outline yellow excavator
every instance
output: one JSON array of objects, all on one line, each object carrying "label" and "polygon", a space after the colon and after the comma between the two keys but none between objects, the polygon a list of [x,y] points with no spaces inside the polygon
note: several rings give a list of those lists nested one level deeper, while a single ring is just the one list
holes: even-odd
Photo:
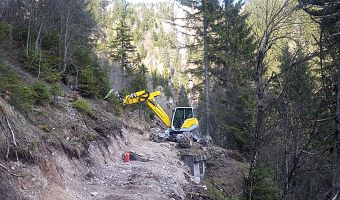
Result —
[{"label": "yellow excavator", "polygon": [[[169,116],[163,109],[160,105],[156,103],[155,98],[162,93],[159,91],[149,92],[142,90],[125,96],[123,99],[123,105],[137,104],[146,102],[146,103],[153,111],[159,118],[164,124],[167,128],[162,136],[165,138],[169,138],[173,135],[177,136],[175,135],[181,134],[185,132],[190,132],[192,136],[195,141],[199,142],[200,138],[199,128],[199,124],[198,120],[194,116],[193,107],[177,107],[174,109],[171,119]],[[109,98],[114,91],[112,88],[110,91],[104,98],[105,99]]]}]

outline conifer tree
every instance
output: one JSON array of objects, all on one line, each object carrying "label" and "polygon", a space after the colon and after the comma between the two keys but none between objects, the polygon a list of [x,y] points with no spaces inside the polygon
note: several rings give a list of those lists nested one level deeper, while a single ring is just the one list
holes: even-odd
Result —
[{"label": "conifer tree", "polygon": [[317,0],[299,0],[300,3],[305,12],[312,16],[315,20],[319,22],[321,30],[325,30],[321,33],[324,39],[323,41],[327,47],[332,50],[328,53],[331,56],[333,65],[335,69],[334,75],[335,73],[337,78],[336,108],[335,113],[336,117],[335,146],[335,163],[333,181],[332,195],[332,199],[336,200],[340,200],[340,30],[340,5],[339,1],[329,0],[325,0],[321,1]]},{"label": "conifer tree", "polygon": [[[250,68],[248,67],[254,48],[250,30],[246,23],[247,15],[240,12],[243,5],[242,1],[235,2],[231,0],[225,0],[222,5],[219,1],[198,1],[182,0],[182,4],[198,11],[194,13],[187,13],[187,18],[190,23],[189,28],[196,32],[195,43],[189,47],[189,51],[199,54],[191,61],[198,66],[197,70],[191,72],[204,80],[205,101],[207,96],[209,102],[205,102],[204,109],[204,113],[208,115],[211,119],[202,125],[209,131],[209,126],[213,128],[212,138],[221,145],[226,145],[230,148],[237,148],[243,151],[246,151],[246,134],[245,123],[249,124],[250,116],[247,112],[247,108],[252,105],[249,103],[251,96],[248,88],[251,80]],[[208,71],[206,67],[202,70],[201,65],[208,66]],[[220,112],[222,107],[226,112]],[[210,112],[205,112],[208,108]],[[208,75],[203,77],[201,75]]]},{"label": "conifer tree", "polygon": [[130,28],[128,26],[125,21],[126,17],[126,13],[123,13],[115,29],[116,33],[117,34],[115,38],[112,42],[110,46],[113,50],[113,51],[111,55],[114,61],[119,62],[125,76],[126,76],[132,72],[132,67],[133,57],[136,50],[136,49],[132,44],[132,37],[130,32]]}]

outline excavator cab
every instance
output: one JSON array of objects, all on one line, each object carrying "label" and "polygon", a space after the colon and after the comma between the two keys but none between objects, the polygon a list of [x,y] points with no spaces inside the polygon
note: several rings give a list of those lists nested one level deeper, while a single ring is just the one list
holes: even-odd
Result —
[{"label": "excavator cab", "polygon": [[172,128],[173,130],[177,130],[179,131],[187,118],[188,119],[195,117],[193,115],[193,108],[191,107],[178,107],[174,109],[172,120]]},{"label": "excavator cab", "polygon": [[200,136],[199,131],[199,123],[197,119],[194,115],[193,108],[191,107],[176,107],[174,110],[171,121],[171,128],[170,126],[171,133],[169,134],[176,134],[186,132],[191,132],[195,140],[198,140]]}]

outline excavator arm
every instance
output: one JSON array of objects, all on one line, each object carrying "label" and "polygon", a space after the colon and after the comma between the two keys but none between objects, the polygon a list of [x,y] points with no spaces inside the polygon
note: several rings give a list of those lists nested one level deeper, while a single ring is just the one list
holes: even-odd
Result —
[{"label": "excavator arm", "polygon": [[171,127],[171,122],[169,117],[167,114],[160,105],[155,102],[155,97],[159,96],[161,94],[160,91],[151,92],[151,93],[148,92],[144,90],[143,90],[131,94],[124,97],[123,101],[123,105],[128,105],[133,104],[146,102],[147,104],[154,112],[160,119],[168,129],[169,128]]}]

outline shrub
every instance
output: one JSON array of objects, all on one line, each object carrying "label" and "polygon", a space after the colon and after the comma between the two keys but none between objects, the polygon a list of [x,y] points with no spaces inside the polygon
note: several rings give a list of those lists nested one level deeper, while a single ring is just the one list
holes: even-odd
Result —
[{"label": "shrub", "polygon": [[118,116],[122,116],[123,112],[123,106],[120,99],[115,95],[112,95],[110,98],[110,102],[112,102],[113,106],[114,113]]},{"label": "shrub", "polygon": [[50,31],[49,31],[44,34],[43,34],[41,42],[41,46],[42,48],[51,52],[58,53],[59,51],[59,41],[60,35],[58,31],[54,30]]},{"label": "shrub", "polygon": [[60,87],[56,84],[52,86],[50,91],[48,86],[46,82],[41,80],[37,81],[31,85],[26,85],[28,84],[22,82],[22,80],[15,70],[14,71],[11,67],[4,64],[0,61],[0,93],[6,94],[10,104],[15,107],[20,111],[27,112],[31,111],[34,104],[41,104],[49,102],[51,98],[51,93],[54,95],[61,93]]},{"label": "shrub", "polygon": [[76,62],[78,66],[86,66],[81,69],[79,80],[79,90],[82,95],[86,97],[104,97],[109,90],[111,89],[110,84],[110,80],[109,76],[108,67],[103,66],[99,65],[94,55],[90,49],[83,47],[79,47],[76,52],[74,56],[76,58],[77,62]]},{"label": "shrub", "polygon": [[172,95],[172,93],[170,88],[167,84],[164,88],[164,92],[165,96],[169,99]]},{"label": "shrub", "polygon": [[31,87],[24,84],[22,82],[18,74],[10,67],[0,62],[0,77],[1,75],[0,84],[0,93],[6,93],[9,97],[9,103],[13,106],[17,108],[19,110],[23,112],[27,112],[31,111],[34,104],[34,91],[32,91]]},{"label": "shrub", "polygon": [[0,89],[2,92],[6,90],[11,90],[11,87],[17,84],[21,81],[19,76],[18,75],[12,68],[0,61],[0,76],[1,74],[0,83]]},{"label": "shrub", "polygon": [[103,96],[103,98],[106,94],[111,88],[110,84],[110,80],[109,76],[108,69],[104,67],[99,66],[95,69],[94,74],[97,80],[99,91],[98,90],[99,95]]},{"label": "shrub", "polygon": [[32,109],[35,102],[35,94],[32,90],[30,86],[26,86],[19,84],[17,84],[12,87],[11,95],[9,103],[20,111],[25,112],[30,112]]},{"label": "shrub", "polygon": [[253,172],[254,181],[253,188],[253,196],[252,200],[264,200],[262,199],[271,200],[276,200],[281,198],[280,190],[278,184],[274,181],[275,173],[271,169],[264,167],[258,166]]},{"label": "shrub", "polygon": [[21,57],[21,61],[29,72],[35,76],[39,77],[43,80],[49,83],[53,83],[59,81],[61,78],[57,69],[53,67],[59,66],[58,65],[59,61],[59,57],[57,55],[53,55],[42,53],[44,52],[40,53],[43,55],[40,55],[36,53],[31,53],[27,54],[24,52],[22,52]]},{"label": "shrub", "polygon": [[213,181],[209,179],[205,180],[204,182],[207,187],[207,194],[210,199],[219,200],[224,200],[226,199],[222,191],[221,191],[217,188],[216,187],[215,185],[214,187]]},{"label": "shrub", "polygon": [[132,75],[132,79],[129,84],[129,91],[134,91],[134,92],[142,90],[145,90],[147,87],[147,79],[146,75],[148,71],[145,65],[140,63],[138,63],[136,67],[133,71]]},{"label": "shrub", "polygon": [[93,111],[91,105],[84,99],[80,99],[72,103],[73,108],[74,108],[80,112],[82,112],[89,115],[90,116],[92,116]]},{"label": "shrub", "polygon": [[62,91],[62,90],[59,84],[57,83],[55,83],[51,85],[50,92],[53,97],[54,102],[56,100],[56,96],[61,96],[63,94]]},{"label": "shrub", "polygon": [[50,94],[49,89],[46,83],[42,81],[37,81],[32,85],[32,89],[34,92],[34,99],[36,104],[43,104],[45,102],[49,102],[50,100]]},{"label": "shrub", "polygon": [[82,95],[86,97],[97,97],[99,93],[98,84],[98,83],[95,77],[93,69],[91,66],[86,66],[81,72],[79,83],[79,89]]},{"label": "shrub", "polygon": [[0,22],[0,42],[2,42],[9,39],[11,26],[9,26],[11,25],[5,22]]}]

